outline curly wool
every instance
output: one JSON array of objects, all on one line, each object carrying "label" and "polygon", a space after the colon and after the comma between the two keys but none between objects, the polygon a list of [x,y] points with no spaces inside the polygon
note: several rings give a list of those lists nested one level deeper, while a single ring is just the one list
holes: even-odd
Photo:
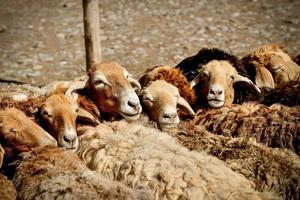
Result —
[{"label": "curly wool", "polygon": [[116,121],[113,125],[114,131],[105,125],[101,125],[95,128],[85,128],[86,133],[81,136],[81,146],[78,153],[85,161],[90,169],[94,170],[113,180],[117,180],[133,188],[139,186],[148,187],[154,195],[156,199],[227,199],[273,199],[272,195],[268,193],[259,193],[253,190],[251,182],[247,181],[244,177],[234,172],[225,166],[223,162],[203,152],[191,152],[177,143],[172,137],[165,133],[155,129],[132,123],[130,124],[116,125]]},{"label": "curly wool", "polygon": [[242,137],[234,138],[217,135],[207,131],[201,126],[196,126],[186,123],[181,123],[177,129],[170,130],[169,133],[177,139],[177,141],[191,150],[200,151],[206,151],[210,154],[224,161],[232,170],[245,176],[249,180],[255,183],[255,189],[264,192],[268,191],[273,192],[282,199],[287,199],[296,200],[300,198],[300,160],[298,156],[292,152],[286,149],[275,149],[267,147],[254,141]]},{"label": "curly wool", "polygon": [[213,132],[215,134],[234,137],[253,137],[259,142],[271,147],[285,148],[289,148],[299,155],[300,155],[300,139],[299,135],[300,129],[300,107],[289,107],[279,104],[275,104],[269,107],[261,104],[253,103],[245,103],[241,105],[235,105],[231,108],[211,109],[199,109],[193,121],[193,125],[202,125],[209,131]]},{"label": "curly wool", "polygon": [[41,148],[23,156],[23,159],[21,160],[14,177],[13,182],[18,192],[18,199],[26,200],[33,199],[112,199],[151,199],[148,192],[142,188],[133,190],[117,182],[112,181],[105,178],[99,174],[89,170],[76,154],[69,151],[65,151],[61,149],[53,147]]},{"label": "curly wool", "polygon": [[181,73],[181,71],[175,68],[168,66],[159,65],[152,68],[147,69],[139,80],[140,84],[144,87],[148,86],[148,85],[151,81],[160,80],[164,80],[178,88],[179,90],[180,95],[190,104],[194,104],[196,102],[197,98],[195,94],[195,91],[191,87],[185,76]]},{"label": "curly wool", "polygon": [[11,181],[7,179],[8,178],[0,173],[0,199],[3,200],[16,200],[17,194],[16,190],[13,185]]},{"label": "curly wool", "polygon": [[1,145],[0,143],[0,169],[1,169],[3,162],[5,152],[2,146]]}]

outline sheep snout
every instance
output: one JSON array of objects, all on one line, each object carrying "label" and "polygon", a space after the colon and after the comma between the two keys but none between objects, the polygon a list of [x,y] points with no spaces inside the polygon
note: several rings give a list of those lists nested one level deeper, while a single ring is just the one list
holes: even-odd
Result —
[{"label": "sheep snout", "polygon": [[76,131],[74,128],[68,127],[67,127],[64,132],[60,137],[58,141],[60,145],[61,146],[68,149],[77,149],[79,145],[79,143]]},{"label": "sheep snout", "polygon": [[211,107],[218,108],[222,107],[224,104],[225,97],[224,94],[224,90],[221,86],[214,84],[209,88],[209,89],[207,97],[208,103]]}]

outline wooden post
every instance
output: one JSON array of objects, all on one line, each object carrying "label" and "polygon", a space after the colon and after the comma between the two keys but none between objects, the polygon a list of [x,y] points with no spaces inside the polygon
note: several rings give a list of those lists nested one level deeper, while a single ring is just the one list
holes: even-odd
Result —
[{"label": "wooden post", "polygon": [[84,28],[85,42],[86,60],[86,64],[87,68],[85,69],[89,70],[89,69],[93,64],[98,63],[101,61],[101,50],[100,29],[99,7],[98,1],[99,0],[83,0],[83,8]]}]

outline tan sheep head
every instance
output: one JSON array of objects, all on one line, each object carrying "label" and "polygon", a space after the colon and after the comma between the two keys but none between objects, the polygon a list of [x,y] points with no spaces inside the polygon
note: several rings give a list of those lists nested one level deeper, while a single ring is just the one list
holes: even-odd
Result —
[{"label": "tan sheep head", "polygon": [[198,84],[200,85],[200,95],[206,98],[208,105],[214,108],[219,108],[224,106],[229,108],[232,104],[234,99],[234,89],[233,84],[237,82],[245,82],[251,85],[259,92],[260,92],[259,88],[249,79],[246,77],[239,75],[236,69],[227,61],[220,61],[214,60],[203,66],[196,77],[191,81],[191,86],[193,87]]},{"label": "tan sheep head", "polygon": [[163,80],[157,80],[150,83],[149,86],[142,91],[142,101],[149,115],[152,120],[157,121],[162,128],[167,128],[175,126],[180,122],[177,112],[177,106],[181,106],[189,115],[194,116],[195,114],[193,110],[185,99],[180,96],[178,88],[170,84]]},{"label": "tan sheep head", "polygon": [[299,66],[294,62],[290,59],[291,60],[285,60],[284,57],[276,55],[275,55],[271,57],[270,60],[269,64],[267,66],[268,70],[272,73],[275,84],[275,87],[277,87],[281,85],[284,85],[290,82],[297,81],[299,81],[300,77],[300,66]]},{"label": "tan sheep head", "polygon": [[108,113],[113,113],[118,114],[128,120],[134,120],[138,119],[142,110],[139,99],[135,91],[135,90],[140,90],[141,88],[140,84],[134,79],[130,75],[125,68],[121,67],[119,64],[112,62],[105,62],[98,64],[94,65],[89,71],[89,85],[91,93],[93,100],[101,111]]},{"label": "tan sheep head", "polygon": [[7,109],[0,111],[0,137],[2,145],[3,146],[8,157],[12,155],[14,151],[19,152],[23,152],[28,151],[35,147],[46,146],[57,146],[57,142],[53,137],[34,122],[27,117],[23,112],[17,109],[13,108],[7,108]]},{"label": "tan sheep head", "polygon": [[294,62],[290,56],[281,49],[279,45],[272,44],[270,45],[266,45],[258,48],[247,57],[247,59],[250,59],[252,65],[254,65],[256,69],[255,82],[260,88],[264,87],[273,88],[286,84],[290,82],[299,81],[300,77],[300,67]]},{"label": "tan sheep head", "polygon": [[79,143],[76,131],[76,121],[77,113],[78,106],[75,100],[68,96],[63,94],[55,94],[48,97],[41,107],[40,113],[45,124],[47,128],[51,134],[58,142],[59,146],[69,149],[78,149]]}]

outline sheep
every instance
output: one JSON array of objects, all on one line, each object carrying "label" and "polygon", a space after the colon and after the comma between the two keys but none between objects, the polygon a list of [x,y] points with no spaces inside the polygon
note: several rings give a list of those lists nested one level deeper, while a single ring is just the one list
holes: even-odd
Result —
[{"label": "sheep", "polygon": [[287,148],[292,150],[300,156],[300,138],[299,136],[300,128],[299,124],[300,120],[300,106],[290,107],[278,104],[273,104],[272,106],[268,107],[264,105],[253,102],[249,102],[241,105],[235,105],[231,108],[225,108],[213,110],[214,109],[199,109],[195,117],[192,122],[195,125],[201,125],[215,134],[234,137],[254,137],[259,142],[271,147]]},{"label": "sheep", "polygon": [[96,127],[81,127],[81,131],[85,132],[80,137],[80,141],[81,145],[78,154],[86,163],[89,168],[96,171],[112,180],[117,180],[133,188],[140,186],[148,187],[156,199],[275,199],[272,193],[261,193],[257,192],[252,189],[252,183],[247,180],[242,176],[225,167],[224,163],[217,159],[208,155],[204,152],[193,152],[176,143],[175,139],[165,133],[158,130],[135,123],[128,123],[120,121],[109,123],[106,125],[101,124]]},{"label": "sheep", "polygon": [[201,151],[206,151],[210,154],[224,161],[232,170],[245,176],[249,180],[255,183],[255,189],[264,192],[269,191],[273,192],[282,199],[291,199],[295,200],[300,199],[300,160],[298,156],[289,150],[283,149],[274,149],[258,143],[254,140],[241,137],[235,138],[227,137],[220,135],[216,135],[207,131],[204,127],[197,125],[196,126],[182,121],[176,129],[169,129],[168,133],[176,138],[178,142],[186,147],[190,150]]},{"label": "sheep", "polygon": [[[21,111],[15,108],[9,108],[0,111],[0,140],[2,145],[6,152],[11,152],[13,156],[13,152],[21,152],[28,151],[33,148],[39,146],[47,146],[49,145],[54,146],[58,145],[55,139],[39,126],[31,120]],[[5,154],[8,156],[10,154]]]},{"label": "sheep", "polygon": [[0,199],[3,200],[16,200],[17,194],[16,190],[13,185],[11,181],[7,179],[8,178],[0,173]]},{"label": "sheep", "polygon": [[57,141],[53,137],[25,115],[23,112],[15,108],[8,108],[0,111],[0,143],[2,147],[1,150],[0,156],[3,157],[3,165],[1,169],[7,176],[11,177],[14,172],[14,168],[8,164],[14,161],[19,153],[28,151],[35,147],[42,146],[57,146]]},{"label": "sheep", "polygon": [[170,84],[163,80],[155,80],[157,81],[150,82],[148,86],[142,89],[141,95],[142,97],[142,102],[147,112],[152,120],[157,121],[162,129],[171,127],[176,125],[180,122],[179,117],[177,113],[177,106],[181,107],[188,114],[193,117],[195,114],[193,110],[188,103],[184,98],[180,96],[178,88]]},{"label": "sheep", "polygon": [[163,80],[173,85],[178,88],[180,95],[191,105],[195,104],[197,99],[195,92],[186,78],[182,73],[181,71],[176,68],[170,66],[164,65],[159,65],[154,67],[146,69],[145,71],[140,78],[139,81],[142,87],[147,87],[151,81],[162,80]]},{"label": "sheep", "polygon": [[258,48],[253,52],[243,57],[242,60],[245,66],[248,73],[259,87],[262,88],[262,87],[275,88],[281,85],[287,84],[291,81],[300,81],[300,67],[292,59],[289,55],[282,50],[279,45],[273,44],[269,44],[271,45],[266,45]]},{"label": "sheep", "polygon": [[78,103],[71,97],[64,94],[53,94],[49,96],[42,96],[35,98],[30,98],[26,101],[14,101],[9,98],[5,98],[0,101],[2,108],[9,107],[15,107],[25,112],[28,116],[32,118],[40,125],[44,128],[57,140],[59,145],[66,148],[76,149],[78,146],[78,140],[76,132],[76,126],[75,122],[78,115]]},{"label": "sheep", "polygon": [[126,69],[122,67],[118,64],[114,62],[103,62],[98,64],[93,65],[89,70],[88,75],[89,77],[86,88],[88,89],[90,97],[100,110],[101,112],[106,113],[112,118],[116,117],[121,116],[127,120],[132,121],[137,120],[141,114],[142,108],[138,97],[136,93],[141,89],[141,87],[137,80],[133,79]]},{"label": "sheep", "polygon": [[199,107],[200,106],[209,106],[215,108],[226,107],[230,107],[234,101],[234,93],[236,89],[233,87],[238,83],[242,83],[242,87],[248,86],[247,87],[251,86],[249,92],[260,92],[260,89],[249,79],[247,74],[242,63],[238,58],[219,49],[208,49],[204,48],[199,51],[196,55],[187,58],[180,62],[176,67],[180,69],[190,82],[191,86],[195,88],[198,99],[197,103]]},{"label": "sheep", "polygon": [[38,199],[120,199],[151,199],[150,193],[148,192],[147,188],[138,188],[132,189],[118,182],[110,180],[93,171],[89,170],[76,154],[69,150],[65,150],[55,147],[36,148],[31,152],[24,154],[22,159],[18,161],[18,166],[15,175],[13,179],[13,183],[18,192],[17,198],[25,200]]}]

